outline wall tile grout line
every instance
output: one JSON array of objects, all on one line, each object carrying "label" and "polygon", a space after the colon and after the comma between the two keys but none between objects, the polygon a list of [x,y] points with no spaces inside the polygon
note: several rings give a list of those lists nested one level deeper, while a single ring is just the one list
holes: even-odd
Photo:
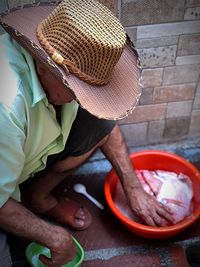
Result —
[{"label": "wall tile grout line", "polygon": [[[131,255],[137,254],[140,253],[144,254],[155,253],[159,253],[159,255],[161,258],[162,266],[166,266],[164,265],[163,265],[167,257],[167,262],[169,263],[170,254],[169,253],[166,246],[166,248],[164,248],[158,247],[154,248],[146,246],[129,246],[125,247],[113,248],[100,249],[94,250],[90,250],[85,252],[85,256],[84,261],[88,261],[100,259],[98,260],[108,260],[116,256]],[[169,264],[168,267],[170,267]]]}]

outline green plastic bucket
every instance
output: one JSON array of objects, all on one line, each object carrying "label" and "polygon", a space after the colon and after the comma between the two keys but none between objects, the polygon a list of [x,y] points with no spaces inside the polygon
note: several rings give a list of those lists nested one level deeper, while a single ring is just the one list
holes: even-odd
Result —
[{"label": "green plastic bucket", "polygon": [[[32,267],[46,267],[39,259],[39,255],[42,254],[50,258],[51,256],[50,250],[47,248],[41,245],[34,242],[33,242],[29,244],[26,250],[26,256],[27,260]],[[84,258],[84,251],[82,247],[79,243],[74,237],[73,240],[77,248],[77,251],[73,260],[66,264],[62,265],[62,267],[80,267]]]}]

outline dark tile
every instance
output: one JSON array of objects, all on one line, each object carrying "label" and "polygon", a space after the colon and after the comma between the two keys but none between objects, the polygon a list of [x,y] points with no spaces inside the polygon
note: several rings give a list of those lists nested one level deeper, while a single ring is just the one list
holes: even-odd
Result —
[{"label": "dark tile", "polygon": [[0,3],[0,12],[3,12],[7,10],[8,9],[8,5],[6,0],[1,0]]},{"label": "dark tile", "polygon": [[197,162],[193,162],[193,163],[196,167],[197,168],[200,170],[200,161],[195,161]]},{"label": "dark tile", "polygon": [[200,35],[198,34],[196,35],[182,35],[179,40],[178,52],[177,53],[178,56],[193,55],[198,55],[200,52]]},{"label": "dark tile", "polygon": [[137,25],[150,24],[166,22],[170,22],[179,21],[183,19],[184,13],[184,5],[185,1],[183,0],[176,1],[170,0],[166,1],[154,0],[142,0],[138,1],[122,1],[121,20],[123,24],[123,25],[128,26]]},{"label": "dark tile", "polygon": [[186,250],[186,253],[187,259],[191,267],[199,267],[200,265],[200,242],[197,244],[189,246]]},{"label": "dark tile", "polygon": [[98,1],[107,7],[117,16],[118,14],[118,5],[117,7],[118,1],[116,0],[98,0]]},{"label": "dark tile", "polygon": [[170,249],[173,265],[175,267],[190,267],[188,263],[185,251],[182,246],[176,245],[172,245]]},{"label": "dark tile", "polygon": [[188,133],[190,121],[189,117],[180,117],[176,118],[172,118],[166,119],[165,129],[164,130],[164,137],[166,138],[170,138],[176,140],[176,138],[183,137]]},{"label": "dark tile", "polygon": [[29,245],[30,241],[24,239],[19,237],[17,237],[11,234],[8,234],[8,242],[12,259],[13,263],[13,266],[11,267],[28,267],[29,265],[27,261],[26,262],[25,251],[27,246]]}]

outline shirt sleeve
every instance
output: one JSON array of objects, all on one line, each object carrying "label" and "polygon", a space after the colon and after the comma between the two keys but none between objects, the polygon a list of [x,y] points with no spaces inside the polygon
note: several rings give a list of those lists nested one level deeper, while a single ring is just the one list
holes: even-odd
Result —
[{"label": "shirt sleeve", "polygon": [[13,196],[16,189],[18,192],[18,183],[22,170],[24,166],[25,156],[23,150],[25,139],[25,134],[17,119],[11,111],[7,109],[4,105],[0,103],[0,207],[2,207],[9,198]]}]

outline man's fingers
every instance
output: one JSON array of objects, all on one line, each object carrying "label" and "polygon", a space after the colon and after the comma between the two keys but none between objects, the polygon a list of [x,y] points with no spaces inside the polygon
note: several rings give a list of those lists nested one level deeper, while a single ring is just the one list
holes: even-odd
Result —
[{"label": "man's fingers", "polygon": [[141,215],[142,219],[143,218],[147,225],[151,226],[155,226],[159,227],[166,226],[168,221],[173,222],[173,217],[171,211],[170,212],[166,212],[166,208],[162,204],[158,203],[152,203],[151,210],[146,210],[146,213],[143,209],[143,211]]},{"label": "man's fingers", "polygon": [[143,218],[147,225],[152,226],[156,226],[156,225],[153,219],[149,216]]},{"label": "man's fingers", "polygon": [[141,193],[144,193],[140,195],[140,201],[134,201],[134,206],[132,203],[132,208],[135,212],[147,225],[155,227],[164,226],[168,225],[170,221],[171,222],[174,223],[173,212],[167,207],[161,203],[160,203],[153,197],[144,192]]},{"label": "man's fingers", "polygon": [[53,266],[54,262],[53,264],[52,260],[44,255],[41,254],[39,257],[40,261],[46,266]]},{"label": "man's fingers", "polygon": [[171,222],[172,222],[174,221],[173,214],[170,210],[170,212],[167,212],[169,209],[166,210],[166,206],[165,208],[163,204],[162,206],[159,206],[158,210],[157,208],[157,213],[164,218]]},{"label": "man's fingers", "polygon": [[162,217],[161,218],[159,214],[155,212],[156,213],[152,213],[152,218],[156,226],[163,226],[167,223],[165,221]]},{"label": "man's fingers", "polygon": [[150,226],[156,226],[156,222],[155,222],[154,218],[150,212],[150,215],[148,210],[142,210],[141,209],[140,214],[138,214],[141,219],[143,219],[146,224]]},{"label": "man's fingers", "polygon": [[74,258],[74,253],[77,251],[73,249],[71,250],[73,251],[68,252],[66,257],[65,253],[57,253],[53,252],[51,258],[46,257],[46,256],[41,254],[39,257],[39,258],[44,265],[45,263],[45,266],[52,267],[57,267],[57,266],[59,267],[64,264],[68,263],[70,261]]},{"label": "man's fingers", "polygon": [[159,203],[159,206],[163,209],[169,214],[173,215],[173,211],[168,207],[165,205],[161,203]]}]

